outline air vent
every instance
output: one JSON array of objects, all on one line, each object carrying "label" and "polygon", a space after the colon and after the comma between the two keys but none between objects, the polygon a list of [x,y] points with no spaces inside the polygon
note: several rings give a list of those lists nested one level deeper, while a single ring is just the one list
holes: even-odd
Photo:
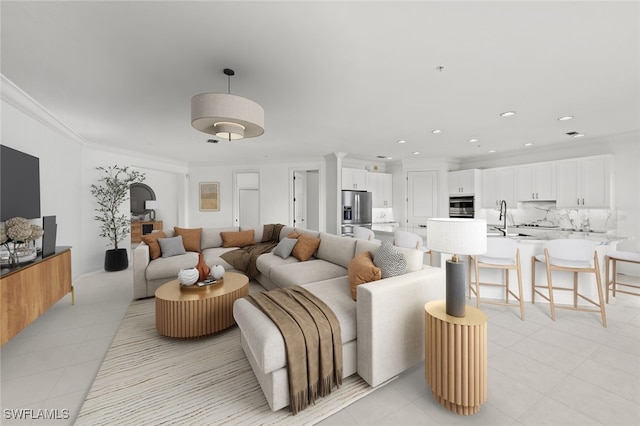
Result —
[{"label": "air vent", "polygon": [[208,138],[207,143],[217,144],[219,141],[216,139],[209,139]]},{"label": "air vent", "polygon": [[383,155],[377,155],[376,158],[382,159],[386,159],[387,157]]},{"label": "air vent", "polygon": [[585,135],[578,132],[574,131],[571,132],[569,132],[565,133],[569,136],[574,137],[581,137]]}]

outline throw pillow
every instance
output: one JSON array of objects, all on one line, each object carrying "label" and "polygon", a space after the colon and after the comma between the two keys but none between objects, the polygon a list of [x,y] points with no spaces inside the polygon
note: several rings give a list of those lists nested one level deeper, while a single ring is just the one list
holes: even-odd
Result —
[{"label": "throw pillow", "polygon": [[184,248],[186,251],[201,252],[201,240],[202,228],[198,228],[190,229],[184,228],[174,227],[175,234],[176,236],[181,235],[183,239]]},{"label": "throw pillow", "polygon": [[297,239],[289,238],[283,238],[273,251],[273,254],[285,259],[290,256],[292,251],[294,247],[298,241]]},{"label": "throw pillow", "polygon": [[170,257],[177,255],[185,254],[186,252],[183,243],[183,238],[182,235],[170,238],[159,238],[158,242],[160,246],[163,258]]},{"label": "throw pillow", "polygon": [[294,231],[292,231],[288,236],[287,234],[287,238],[297,239],[300,235],[298,232]]},{"label": "throw pillow", "polygon": [[357,294],[356,287],[359,285],[374,281],[381,279],[381,269],[374,265],[371,252],[367,251],[359,254],[350,261],[348,268],[348,275],[350,284],[351,296],[353,300],[357,300]]},{"label": "throw pillow", "polygon": [[384,241],[375,253],[373,259],[374,264],[381,269],[381,275],[383,279],[404,274],[406,270],[407,261],[403,254],[399,251],[388,241]]},{"label": "throw pillow", "polygon": [[302,262],[310,259],[319,246],[321,241],[320,238],[316,238],[309,236],[305,234],[301,234],[297,239],[297,242],[294,247],[291,254],[296,258]]},{"label": "throw pillow", "polygon": [[223,247],[227,248],[230,247],[243,247],[251,245],[256,244],[254,237],[254,229],[249,230],[234,232],[221,232],[221,237],[223,241]]},{"label": "throw pillow", "polygon": [[151,260],[156,259],[161,256],[161,250],[158,241],[159,238],[166,238],[166,234],[162,231],[154,232],[150,234],[143,235],[141,238],[142,241],[149,246],[149,252]]}]

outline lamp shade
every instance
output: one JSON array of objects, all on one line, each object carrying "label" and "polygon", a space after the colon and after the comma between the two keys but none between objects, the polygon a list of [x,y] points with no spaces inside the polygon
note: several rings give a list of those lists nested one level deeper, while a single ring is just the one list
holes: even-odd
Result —
[{"label": "lamp shade", "polygon": [[439,218],[427,219],[427,247],[432,250],[437,252],[461,255],[474,255],[486,253],[487,241],[487,228],[485,220],[475,219]]},{"label": "lamp shade", "polygon": [[156,209],[158,208],[158,204],[157,200],[146,200],[145,203],[145,209],[151,210],[152,209]]},{"label": "lamp shade", "polygon": [[191,97],[191,121],[194,128],[203,132],[231,140],[261,136],[264,132],[264,109],[256,102],[239,96],[221,93],[204,93]]}]

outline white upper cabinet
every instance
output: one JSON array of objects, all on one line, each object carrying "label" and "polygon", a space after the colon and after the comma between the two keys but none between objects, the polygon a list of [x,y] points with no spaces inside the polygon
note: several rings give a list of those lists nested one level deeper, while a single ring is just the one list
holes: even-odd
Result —
[{"label": "white upper cabinet", "polygon": [[367,170],[361,169],[346,168],[342,168],[342,190],[350,190],[367,191]]},{"label": "white upper cabinet", "polygon": [[481,172],[475,168],[470,170],[465,170],[449,172],[448,175],[448,187],[450,195],[476,195],[479,191]]},{"label": "white upper cabinet", "polygon": [[377,208],[383,208],[392,207],[392,174],[386,173],[381,173],[367,172],[367,190],[372,192],[372,207]]},{"label": "white upper cabinet", "polygon": [[557,208],[611,208],[611,177],[610,170],[611,156],[597,156],[568,160],[558,161],[556,165],[557,169]]},{"label": "white upper cabinet", "polygon": [[556,200],[556,162],[550,162],[548,163],[543,163],[523,165],[517,167],[517,201]]},{"label": "white upper cabinet", "polygon": [[501,200],[505,200],[508,206],[514,206],[516,202],[516,184],[515,186],[516,171],[516,167],[506,167],[502,168],[485,169],[482,174],[482,192],[481,196],[482,204],[482,208],[499,208]]}]

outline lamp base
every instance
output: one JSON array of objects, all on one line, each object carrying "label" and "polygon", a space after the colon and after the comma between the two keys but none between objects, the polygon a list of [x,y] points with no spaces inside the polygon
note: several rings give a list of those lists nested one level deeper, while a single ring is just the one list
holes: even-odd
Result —
[{"label": "lamp base", "polygon": [[155,221],[156,217],[155,210],[151,209],[153,210],[150,210],[149,215],[151,221]]},{"label": "lamp base", "polygon": [[457,317],[465,317],[466,298],[465,291],[466,279],[465,275],[466,270],[464,262],[453,262],[450,260],[446,260],[446,314]]}]

